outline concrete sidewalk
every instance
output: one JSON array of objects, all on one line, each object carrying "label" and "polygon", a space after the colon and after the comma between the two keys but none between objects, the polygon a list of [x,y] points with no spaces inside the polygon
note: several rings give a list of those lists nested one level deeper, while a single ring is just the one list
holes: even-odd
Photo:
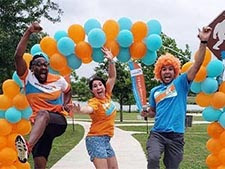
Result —
[{"label": "concrete sidewalk", "polygon": [[[119,167],[119,169],[143,169],[147,167],[147,161],[143,150],[139,142],[133,137],[131,136],[132,132],[130,132],[124,131],[116,127],[115,130],[115,134],[111,141],[112,146],[114,149],[118,161]],[[84,139],[89,129],[90,123],[88,122],[77,122],[76,120],[75,124],[79,124],[83,126],[85,130],[85,134],[83,139],[69,152],[56,163],[51,169],[93,169],[95,168],[91,161],[90,162],[89,158],[85,145],[85,141]]]}]

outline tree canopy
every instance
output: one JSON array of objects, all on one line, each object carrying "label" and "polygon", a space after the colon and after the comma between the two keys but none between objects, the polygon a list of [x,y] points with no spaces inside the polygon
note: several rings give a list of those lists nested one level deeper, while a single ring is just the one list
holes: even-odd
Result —
[{"label": "tree canopy", "polygon": [[[59,22],[61,16],[63,12],[58,5],[50,0],[28,0],[24,1],[18,0],[0,0],[0,5],[1,3],[0,10],[0,70],[1,74],[0,79],[0,88],[4,80],[11,78],[12,74],[15,69],[14,64],[14,54],[17,45],[21,37],[27,26],[31,23],[35,21],[39,21],[42,17],[47,19],[52,22]],[[39,42],[41,38],[41,34],[37,35],[33,35],[28,46],[29,47],[34,44]]]}]

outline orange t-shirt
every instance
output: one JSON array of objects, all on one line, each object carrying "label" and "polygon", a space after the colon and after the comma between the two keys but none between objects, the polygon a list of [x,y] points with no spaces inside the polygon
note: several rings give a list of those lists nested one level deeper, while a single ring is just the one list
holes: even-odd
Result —
[{"label": "orange t-shirt", "polygon": [[116,116],[116,107],[114,103],[113,103],[111,99],[111,95],[108,93],[106,93],[106,98],[104,99],[93,98],[88,101],[88,105],[92,107],[94,109],[93,113],[90,114],[91,120],[92,118],[92,123],[90,129],[87,136],[99,136],[106,135],[112,137],[114,134],[114,123]]}]

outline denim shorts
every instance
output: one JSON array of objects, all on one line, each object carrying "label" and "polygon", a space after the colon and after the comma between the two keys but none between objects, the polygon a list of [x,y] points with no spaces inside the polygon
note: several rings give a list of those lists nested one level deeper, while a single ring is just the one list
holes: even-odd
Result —
[{"label": "denim shorts", "polygon": [[87,136],[86,139],[86,146],[88,153],[90,157],[90,160],[93,161],[95,157],[96,158],[109,158],[115,156],[115,153],[110,144],[110,137],[108,136]]}]

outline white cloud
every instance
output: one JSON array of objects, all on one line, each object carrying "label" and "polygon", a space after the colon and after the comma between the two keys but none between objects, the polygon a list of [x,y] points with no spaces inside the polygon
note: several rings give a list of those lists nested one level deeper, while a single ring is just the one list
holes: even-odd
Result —
[{"label": "white cloud", "polygon": [[[175,40],[180,48],[184,48],[185,44],[189,45],[193,54],[197,50],[199,42],[197,37],[198,29],[204,26],[209,24],[215,18],[224,10],[225,2],[224,0],[218,0],[214,1],[210,0],[151,0],[62,0],[55,0],[54,2],[58,3],[60,7],[64,12],[61,23],[53,24],[43,19],[41,23],[44,28],[44,30],[52,36],[53,36],[56,31],[61,30],[67,30],[69,26],[75,23],[83,25],[88,19],[93,18],[97,19],[103,24],[106,20],[111,19],[117,20],[121,17],[129,17],[133,22],[140,21],[144,21],[146,22],[151,19],[157,19],[161,23],[162,27],[162,31]],[[78,74],[86,76],[88,71],[83,71],[87,65],[81,66],[83,67],[77,70]]]}]

